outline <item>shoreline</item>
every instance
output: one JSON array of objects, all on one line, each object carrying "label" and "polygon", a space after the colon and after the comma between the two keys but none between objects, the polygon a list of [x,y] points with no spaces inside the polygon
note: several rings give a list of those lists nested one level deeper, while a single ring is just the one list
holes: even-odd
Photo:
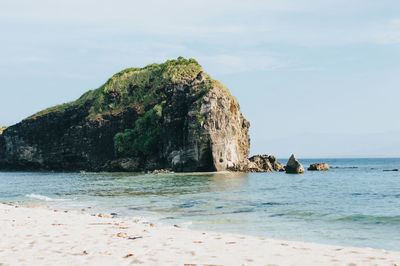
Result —
[{"label": "shoreline", "polygon": [[120,265],[136,264],[155,265],[181,265],[185,264],[230,265],[264,265],[268,264],[285,265],[341,265],[346,264],[379,265],[394,265],[400,262],[400,251],[390,251],[367,248],[347,247],[294,241],[278,240],[245,235],[191,230],[177,226],[170,226],[153,224],[140,217],[121,218],[105,214],[97,215],[75,211],[63,211],[42,207],[25,207],[0,203],[0,265],[56,265],[103,265],[107,264]]}]

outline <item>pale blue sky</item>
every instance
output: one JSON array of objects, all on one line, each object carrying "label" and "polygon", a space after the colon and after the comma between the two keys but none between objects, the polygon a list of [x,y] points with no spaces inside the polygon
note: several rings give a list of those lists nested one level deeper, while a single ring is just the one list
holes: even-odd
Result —
[{"label": "pale blue sky", "polygon": [[0,125],[11,125],[44,108],[76,99],[87,90],[99,87],[113,74],[125,68],[141,66],[180,56],[195,58],[212,77],[224,83],[239,100],[244,115],[251,123],[252,153],[267,153],[287,158],[292,152],[299,157],[400,157],[400,151],[400,0],[279,0],[249,1],[222,0],[182,1],[72,0],[0,0],[0,77],[1,81]]}]

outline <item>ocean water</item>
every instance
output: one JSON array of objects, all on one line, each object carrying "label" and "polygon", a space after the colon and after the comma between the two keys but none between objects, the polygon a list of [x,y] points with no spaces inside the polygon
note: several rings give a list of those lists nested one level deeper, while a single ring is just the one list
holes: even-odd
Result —
[{"label": "ocean water", "polygon": [[307,172],[302,175],[290,175],[283,173],[178,173],[158,174],[121,173],[84,173],[36,172],[0,172],[0,202],[12,202],[23,205],[45,205],[63,209],[77,209],[88,208],[88,212],[115,212],[122,216],[147,216],[149,221],[165,224],[179,224],[192,229],[246,234],[279,239],[303,241],[350,246],[367,247],[391,250],[400,250],[400,172],[383,170],[400,169],[400,158],[395,159],[308,159],[300,160],[305,167],[314,162],[326,162],[330,165],[336,167],[327,172]]}]

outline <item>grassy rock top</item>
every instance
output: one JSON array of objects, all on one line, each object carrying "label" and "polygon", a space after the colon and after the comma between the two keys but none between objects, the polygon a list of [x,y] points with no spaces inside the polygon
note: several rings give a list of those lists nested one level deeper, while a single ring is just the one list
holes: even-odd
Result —
[{"label": "grassy rock top", "polygon": [[103,85],[97,89],[91,90],[82,95],[78,100],[49,108],[39,112],[26,119],[33,119],[45,115],[52,112],[63,112],[69,108],[90,104],[89,118],[93,118],[105,113],[117,113],[128,107],[135,107],[138,111],[142,110],[143,113],[152,108],[163,101],[167,88],[177,84],[188,84],[197,78],[200,73],[203,73],[205,79],[202,85],[205,92],[211,88],[217,86],[223,88],[229,92],[222,84],[217,81],[210,78],[203,70],[200,64],[194,59],[186,59],[182,57],[178,57],[177,59],[169,60],[164,63],[158,64],[152,64],[142,68],[128,68],[114,75]]}]

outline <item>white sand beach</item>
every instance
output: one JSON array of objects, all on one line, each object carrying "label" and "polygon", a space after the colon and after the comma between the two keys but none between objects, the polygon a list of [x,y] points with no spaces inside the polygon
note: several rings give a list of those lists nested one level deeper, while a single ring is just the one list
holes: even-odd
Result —
[{"label": "white sand beach", "polygon": [[346,247],[309,243],[267,239],[258,237],[212,232],[190,230],[179,227],[150,224],[143,218],[113,218],[109,215],[91,215],[90,210],[85,212],[56,210],[43,207],[29,208],[0,204],[0,265],[129,265],[133,264],[156,265],[183,265],[187,264],[208,265],[394,265],[400,262],[400,252],[389,251],[366,248]]}]

